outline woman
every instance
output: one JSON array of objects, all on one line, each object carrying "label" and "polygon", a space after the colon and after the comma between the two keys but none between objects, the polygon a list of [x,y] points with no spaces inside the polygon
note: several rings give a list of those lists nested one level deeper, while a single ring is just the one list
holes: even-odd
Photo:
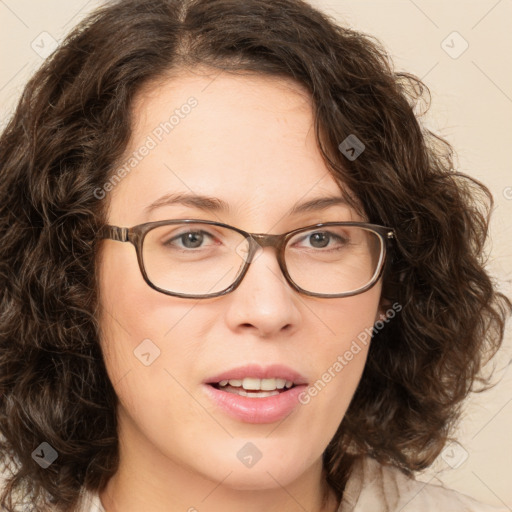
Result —
[{"label": "woman", "polygon": [[31,510],[134,511],[189,510],[210,511],[495,510],[456,492],[415,481],[412,472],[428,467],[439,454],[484,362],[500,348],[509,301],[495,290],[482,264],[490,195],[486,187],[453,170],[450,146],[419,125],[412,108],[423,92],[422,83],[410,75],[394,73],[382,48],[364,35],[335,25],[330,19],[299,0],[207,1],[125,0],[99,10],[79,25],[30,81],[0,141],[1,427],[5,472],[2,506],[11,511],[24,502]]}]

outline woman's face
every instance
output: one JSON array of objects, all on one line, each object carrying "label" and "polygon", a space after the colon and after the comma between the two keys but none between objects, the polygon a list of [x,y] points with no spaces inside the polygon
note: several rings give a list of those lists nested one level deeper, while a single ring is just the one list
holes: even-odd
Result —
[{"label": "woman's face", "polygon": [[[373,326],[379,312],[380,282],[368,291],[353,297],[328,299],[301,295],[286,284],[271,246],[259,253],[239,287],[224,296],[199,300],[168,296],[149,287],[140,273],[133,244],[105,240],[100,261],[101,342],[109,376],[119,398],[118,410],[121,464],[134,464],[140,474],[169,475],[180,469],[217,482],[228,475],[223,484],[239,489],[261,489],[285,486],[321,465],[321,456],[345,414],[364,367],[368,347],[359,342],[357,351],[353,343],[361,332]],[[126,162],[137,163],[103,200],[109,200],[108,224],[127,227],[151,221],[189,218],[219,221],[253,233],[277,234],[320,222],[365,220],[343,202],[290,215],[292,207],[316,198],[341,197],[340,188],[326,168],[315,142],[312,109],[306,94],[295,84],[259,76],[234,77],[224,73],[216,77],[189,73],[147,89],[135,100],[133,135],[126,154]],[[270,377],[291,379],[312,385],[320,379],[326,384],[315,395],[298,402],[297,391],[279,407],[281,398],[247,397],[243,405],[237,395],[230,394],[231,406],[221,407],[218,392],[207,383],[220,376],[233,378]],[[169,193],[215,197],[229,206],[225,209],[201,208],[192,201],[147,207]],[[247,399],[264,405],[246,405]]]}]

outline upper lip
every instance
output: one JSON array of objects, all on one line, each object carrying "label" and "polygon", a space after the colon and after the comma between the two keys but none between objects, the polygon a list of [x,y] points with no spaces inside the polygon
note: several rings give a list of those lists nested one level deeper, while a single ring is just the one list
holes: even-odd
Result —
[{"label": "upper lip", "polygon": [[242,379],[246,377],[250,377],[263,379],[272,378],[279,378],[291,381],[296,385],[307,384],[307,379],[300,373],[285,365],[275,364],[264,366],[254,364],[250,364],[233,368],[205,379],[204,383],[209,384],[215,384],[223,380]]}]

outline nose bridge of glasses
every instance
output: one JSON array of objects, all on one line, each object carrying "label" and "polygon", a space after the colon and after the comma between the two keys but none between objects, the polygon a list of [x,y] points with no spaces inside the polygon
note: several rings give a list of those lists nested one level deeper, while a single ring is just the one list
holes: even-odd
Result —
[{"label": "nose bridge of glasses", "polygon": [[282,237],[281,235],[274,234],[254,233],[250,237],[261,247],[273,247],[277,249],[279,247]]},{"label": "nose bridge of glasses", "polygon": [[247,256],[243,258],[246,264],[253,263],[258,256],[261,250],[265,247],[273,247],[275,251],[275,256],[277,256],[278,263],[286,278],[287,275],[287,271],[285,267],[285,263],[282,259],[281,247],[284,242],[284,235],[260,233],[249,233],[249,237],[245,240],[249,240],[249,252]]}]

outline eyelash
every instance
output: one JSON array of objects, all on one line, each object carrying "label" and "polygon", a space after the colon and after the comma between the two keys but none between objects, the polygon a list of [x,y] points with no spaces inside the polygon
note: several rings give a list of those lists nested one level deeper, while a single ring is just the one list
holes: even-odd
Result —
[{"label": "eyelash", "polygon": [[[202,230],[196,231],[190,230],[174,236],[163,243],[163,245],[171,247],[173,241],[183,239],[181,238],[191,233],[195,234],[199,234],[213,239],[214,235],[206,231]],[[348,239],[340,237],[340,236],[327,230],[323,231],[316,231],[306,234],[299,240],[302,241],[316,234],[327,234],[329,237],[329,243],[333,240],[337,240],[341,242],[345,245],[348,243]],[[194,249],[184,248],[186,250],[192,250]],[[180,249],[183,249],[181,246]],[[314,249],[316,248],[310,247]]]}]

